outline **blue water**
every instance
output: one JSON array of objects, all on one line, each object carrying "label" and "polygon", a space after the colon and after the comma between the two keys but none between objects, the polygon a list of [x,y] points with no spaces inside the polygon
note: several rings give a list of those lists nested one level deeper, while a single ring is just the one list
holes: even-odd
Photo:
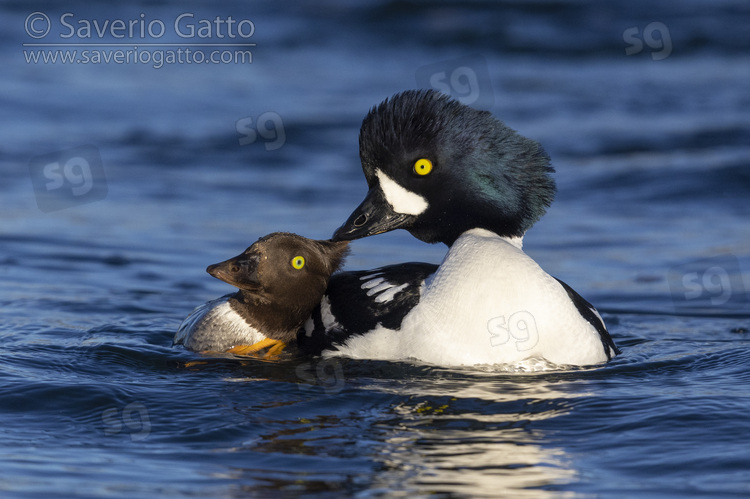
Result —
[{"label": "blue water", "polygon": [[[212,6],[186,2],[135,2],[128,6],[7,2],[0,6],[0,341],[0,497],[222,497],[268,496],[357,497],[747,497],[750,493],[750,203],[750,8],[745,0],[658,2],[373,2],[352,6],[329,2],[283,7],[234,1]],[[264,234],[282,230],[326,239],[367,192],[358,162],[357,129],[368,108],[397,91],[425,84],[424,76],[461,98],[470,99],[522,133],[541,142],[553,158],[559,191],[551,210],[527,235],[524,248],[550,273],[564,280],[599,308],[623,354],[606,366],[535,373],[510,372],[500,366],[450,369],[422,364],[286,357],[278,361],[204,357],[170,346],[179,322],[197,305],[232,290],[203,271],[207,265],[235,255]],[[250,19],[254,24],[252,63],[100,64],[27,63],[24,43],[39,42],[24,31],[24,22],[36,11],[51,19],[47,42],[122,43],[110,33],[99,39],[59,38],[68,29],[58,21],[126,20],[163,21],[168,31],[157,43],[185,42],[171,30],[174,19],[187,11],[194,19]],[[356,241],[345,268],[358,269],[411,260],[439,262],[445,251],[398,232]]]}]

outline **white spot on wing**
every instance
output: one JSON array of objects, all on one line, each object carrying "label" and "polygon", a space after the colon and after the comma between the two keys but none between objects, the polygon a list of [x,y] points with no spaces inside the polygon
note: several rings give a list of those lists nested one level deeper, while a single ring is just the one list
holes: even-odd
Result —
[{"label": "white spot on wing", "polygon": [[394,284],[393,284],[389,282],[382,282],[368,291],[367,294],[369,296],[385,291],[394,287]]},{"label": "white spot on wing", "polygon": [[305,321],[304,326],[305,334],[308,338],[312,337],[312,335],[314,328],[314,322],[312,317],[310,317]]},{"label": "white spot on wing", "polygon": [[390,301],[394,298],[396,294],[408,287],[408,283],[404,283],[403,285],[397,286],[392,287],[375,298],[375,301],[381,303],[386,303]]},{"label": "white spot on wing", "polygon": [[379,303],[385,303],[391,301],[397,293],[408,287],[408,282],[397,286],[397,285],[391,282],[387,281],[382,277],[377,277],[362,284],[360,289],[367,290],[367,296],[372,296],[377,295],[374,300]]},{"label": "white spot on wing", "polygon": [[328,296],[324,296],[321,302],[321,318],[325,331],[328,331],[332,329],[341,327],[332,313],[330,301]]},{"label": "white spot on wing", "polygon": [[421,196],[404,188],[393,180],[377,168],[376,173],[382,191],[386,200],[394,211],[399,214],[418,215],[422,213],[427,209],[428,205],[427,201]]},{"label": "white spot on wing", "polygon": [[369,289],[374,287],[384,282],[384,278],[380,277],[379,277],[366,282],[361,285],[361,289]]}]

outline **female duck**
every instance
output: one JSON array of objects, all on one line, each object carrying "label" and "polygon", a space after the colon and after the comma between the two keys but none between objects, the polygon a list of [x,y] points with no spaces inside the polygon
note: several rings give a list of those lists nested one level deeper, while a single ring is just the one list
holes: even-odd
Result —
[{"label": "female duck", "polygon": [[192,351],[211,351],[249,354],[268,348],[267,355],[277,354],[294,341],[301,326],[321,300],[331,274],[339,268],[347,252],[347,242],[316,241],[288,233],[274,233],[260,239],[238,256],[206,268],[209,274],[238,288],[237,292],[209,302],[197,308],[184,320],[174,338],[174,344],[182,344]]}]

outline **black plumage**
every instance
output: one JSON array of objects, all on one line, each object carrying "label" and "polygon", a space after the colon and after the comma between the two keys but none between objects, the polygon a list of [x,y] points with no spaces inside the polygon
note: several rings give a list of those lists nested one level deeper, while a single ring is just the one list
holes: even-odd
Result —
[{"label": "black plumage", "polygon": [[[298,346],[304,352],[316,355],[325,350],[334,349],[352,336],[364,334],[375,329],[379,324],[389,329],[398,330],[405,316],[419,303],[421,287],[425,280],[437,270],[437,264],[411,262],[386,266],[371,270],[340,272],[332,276],[323,299],[328,305],[315,308],[309,321],[298,334]],[[374,279],[381,279],[390,286],[381,292],[365,286]],[[404,288],[394,293],[395,289],[403,286]]]}]

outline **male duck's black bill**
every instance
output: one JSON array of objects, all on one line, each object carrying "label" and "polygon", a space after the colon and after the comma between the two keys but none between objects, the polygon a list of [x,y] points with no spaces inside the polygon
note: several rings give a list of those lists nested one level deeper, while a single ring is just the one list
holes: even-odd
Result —
[{"label": "male duck's black bill", "polygon": [[352,240],[386,232],[400,228],[408,228],[414,216],[395,212],[385,198],[380,188],[376,186],[369,190],[364,200],[353,212],[344,224],[336,230],[332,238],[333,241]]}]

